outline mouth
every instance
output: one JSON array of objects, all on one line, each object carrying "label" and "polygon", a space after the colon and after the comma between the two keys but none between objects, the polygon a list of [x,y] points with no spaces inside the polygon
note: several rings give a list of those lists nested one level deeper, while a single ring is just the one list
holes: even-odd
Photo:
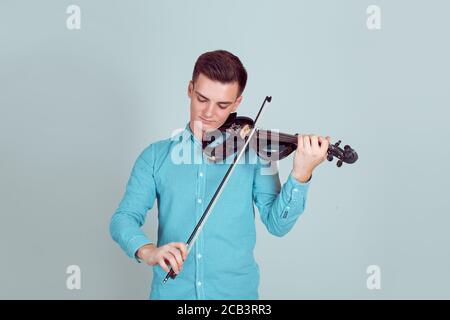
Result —
[{"label": "mouth", "polygon": [[205,118],[199,117],[203,123],[207,124],[211,124],[215,122],[214,121],[203,119]]}]

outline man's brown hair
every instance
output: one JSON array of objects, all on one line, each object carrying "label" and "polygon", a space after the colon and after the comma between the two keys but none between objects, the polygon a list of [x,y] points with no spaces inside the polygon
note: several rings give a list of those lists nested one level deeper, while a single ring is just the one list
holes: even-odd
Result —
[{"label": "man's brown hair", "polygon": [[238,97],[241,95],[245,88],[247,80],[247,73],[243,65],[238,57],[227,51],[223,50],[217,50],[204,53],[198,57],[193,70],[192,81],[195,82],[201,72],[203,74],[209,79],[223,83],[228,83],[237,81],[239,86]]}]

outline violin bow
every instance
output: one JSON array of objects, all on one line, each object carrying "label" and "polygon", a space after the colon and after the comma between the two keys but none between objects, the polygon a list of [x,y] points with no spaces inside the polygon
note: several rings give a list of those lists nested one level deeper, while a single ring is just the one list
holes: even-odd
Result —
[{"label": "violin bow", "polygon": [[[186,243],[188,254],[197,239],[200,232],[203,227],[216,203],[222,192],[227,183],[230,176],[234,170],[235,166],[239,161],[242,156],[245,152],[251,140],[257,129],[256,124],[261,114],[263,109],[266,102],[271,102],[272,98],[271,96],[266,96],[262,104],[254,121],[254,125],[252,129],[249,134],[245,136],[245,142],[241,149],[235,156],[232,163],[228,169],[224,177],[215,192],[212,198],[203,214],[197,224]],[[176,278],[176,274],[172,267],[164,279],[163,284],[167,282],[169,278],[174,279]]]}]

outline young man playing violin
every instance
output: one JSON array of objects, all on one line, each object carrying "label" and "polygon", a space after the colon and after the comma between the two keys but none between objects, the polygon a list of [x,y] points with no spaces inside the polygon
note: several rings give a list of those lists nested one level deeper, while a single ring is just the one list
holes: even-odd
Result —
[{"label": "young man playing violin", "polygon": [[[285,183],[281,185],[278,173],[264,175],[262,161],[251,164],[237,165],[215,206],[212,213],[188,254],[185,243],[207,206],[230,164],[210,163],[201,152],[205,133],[221,127],[231,113],[236,111],[243,98],[242,94],[246,85],[247,73],[239,58],[223,49],[202,54],[195,63],[192,79],[187,87],[190,101],[190,120],[183,131],[174,137],[150,144],[138,157],[133,167],[123,198],[111,219],[110,228],[111,236],[130,257],[153,267],[153,277],[150,299],[258,299],[259,269],[253,254],[256,239],[254,203],[258,209],[262,221],[270,233],[277,236],[282,236],[289,232],[304,210],[313,170],[326,159],[330,138],[313,135],[299,134],[293,162],[293,167]],[[156,198],[158,207],[158,244],[152,243],[140,228],[145,222],[147,211],[153,207]],[[192,163],[175,163],[172,151],[181,145],[203,160]],[[163,280],[171,267],[176,274],[176,279],[163,284]]]}]

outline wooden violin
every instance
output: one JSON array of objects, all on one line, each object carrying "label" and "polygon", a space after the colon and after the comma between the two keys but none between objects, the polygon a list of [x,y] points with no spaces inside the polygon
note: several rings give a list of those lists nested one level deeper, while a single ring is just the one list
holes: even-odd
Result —
[{"label": "wooden violin", "polygon": [[[254,126],[254,122],[251,118],[243,116],[237,116],[237,113],[231,113],[223,125],[217,129],[206,133],[203,142],[203,151],[209,160],[216,162],[222,161],[229,156],[239,151],[245,143],[245,138]],[[256,129],[256,133],[250,142],[249,146],[256,150],[258,156],[266,160],[273,161],[280,160],[288,156],[297,149],[298,137],[297,133],[293,135],[270,130]],[[331,162],[335,156],[338,160],[336,166],[341,167],[344,162],[349,164],[353,163],[358,159],[358,155],[349,145],[345,145],[343,149],[339,147],[341,140],[329,145],[327,152],[327,160]],[[222,137],[222,143],[214,145],[213,143],[218,137]]]}]

